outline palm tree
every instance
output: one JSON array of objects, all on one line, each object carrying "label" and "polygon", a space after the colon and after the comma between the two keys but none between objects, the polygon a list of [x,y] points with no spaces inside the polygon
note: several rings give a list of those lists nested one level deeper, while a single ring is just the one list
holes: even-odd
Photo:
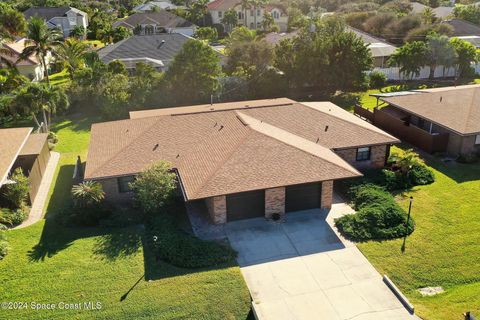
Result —
[{"label": "palm tree", "polygon": [[83,42],[73,38],[71,38],[66,40],[64,44],[60,47],[57,54],[63,63],[65,68],[67,68],[71,78],[73,78],[73,74],[75,70],[84,66],[85,64],[85,56],[88,51],[88,46]]},{"label": "palm tree", "polygon": [[93,181],[86,181],[84,182],[73,186],[71,192],[75,202],[75,205],[81,207],[88,207],[99,203],[106,197],[101,184],[97,182]]},{"label": "palm tree", "polygon": [[[59,87],[53,86],[43,83],[30,83],[24,86],[17,91],[13,102],[13,112],[20,115],[26,115],[30,114],[38,127],[43,127],[44,133],[49,131],[51,115],[55,114],[59,110],[65,110],[69,105],[68,95]],[[41,113],[43,117],[43,126],[39,122],[36,115]]]},{"label": "palm tree", "polygon": [[49,53],[55,55],[58,47],[62,45],[61,39],[63,34],[57,29],[49,29],[44,20],[38,17],[33,17],[28,21],[27,32],[27,37],[26,46],[20,56],[20,60],[24,60],[33,55],[35,55],[42,65],[46,79],[48,84],[50,84],[47,67],[46,59]]}]

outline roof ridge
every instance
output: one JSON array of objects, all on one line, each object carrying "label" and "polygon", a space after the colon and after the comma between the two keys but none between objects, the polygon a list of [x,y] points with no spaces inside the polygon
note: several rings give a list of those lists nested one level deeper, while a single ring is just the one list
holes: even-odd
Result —
[{"label": "roof ridge", "polygon": [[[300,102],[300,104],[321,113],[326,114],[342,121],[348,123],[352,124],[356,126],[361,127],[371,132],[372,132],[383,135],[385,137],[397,139],[397,138],[374,126],[369,126],[367,122],[361,124],[350,121],[342,117],[337,116],[333,114],[328,113],[312,105],[309,105],[310,102]],[[342,108],[345,112],[349,112],[347,111]],[[334,106],[339,107],[337,106],[332,103]],[[330,103],[332,102],[328,102],[326,103]],[[378,131],[376,130],[374,129],[378,129]],[[352,116],[354,116],[353,113]]]},{"label": "roof ridge", "polygon": [[[140,135],[144,134],[160,121],[159,117],[158,119],[157,117],[157,121],[153,121],[151,125],[146,127],[145,130],[140,131],[132,140],[132,141],[123,147],[121,148],[115,153],[112,156],[105,160],[103,164],[95,169],[90,175],[91,176],[101,169],[102,169],[114,158],[122,152],[127,148],[131,146],[135,140],[136,137],[137,139]],[[127,119],[125,120],[131,121],[137,119]],[[115,121],[109,121],[112,122],[117,122]],[[103,123],[107,123],[109,122],[105,122]],[[89,148],[90,150],[90,145]]]},{"label": "roof ridge", "polygon": [[[362,174],[330,149],[282,129],[237,111],[236,112],[237,116],[241,119],[241,122],[245,124],[253,130],[297,149],[304,152],[322,159],[340,168],[356,174]],[[312,152],[306,147],[297,145],[293,143],[287,142],[288,138],[297,140],[305,144],[328,152],[328,155],[322,155],[319,153]],[[342,165],[341,166],[338,162],[332,161],[332,157],[341,161]],[[268,133],[267,130],[272,130],[277,132]],[[283,134],[283,137],[278,136]]]},{"label": "roof ridge", "polygon": [[[234,153],[238,151],[236,147],[240,145],[245,142],[245,141],[252,133],[250,130],[245,136],[241,138],[235,146],[234,148],[231,149],[224,158],[223,161],[219,161],[217,164],[210,172],[205,178],[203,183],[196,188],[193,193],[189,198],[195,197],[195,196],[210,180],[213,175],[217,172],[219,168],[225,164],[231,157]],[[185,192],[187,193],[186,189]]]}]

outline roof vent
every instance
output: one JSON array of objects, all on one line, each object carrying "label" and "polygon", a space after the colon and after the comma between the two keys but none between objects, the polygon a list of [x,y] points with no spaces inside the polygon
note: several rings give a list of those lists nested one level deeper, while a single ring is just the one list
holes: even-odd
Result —
[{"label": "roof vent", "polygon": [[441,95],[440,100],[441,103],[443,99],[443,98]]},{"label": "roof vent", "polygon": [[319,138],[317,138],[316,143],[320,142],[319,141]]},{"label": "roof vent", "polygon": [[329,128],[329,126],[327,124],[325,127],[325,132],[327,132]]},{"label": "roof vent", "polygon": [[214,127],[216,127],[218,123],[219,122],[215,122]]},{"label": "roof vent", "polygon": [[158,149],[159,145],[158,143],[156,144],[154,145],[156,146],[154,146],[152,151],[156,151]]},{"label": "roof vent", "polygon": [[177,154],[176,158],[180,158],[178,157],[181,155]]},{"label": "roof vent", "polygon": [[160,41],[162,42],[157,46],[157,49],[159,49],[165,44],[165,40]]},{"label": "roof vent", "polygon": [[221,131],[224,127],[224,125],[221,125],[218,131]]}]

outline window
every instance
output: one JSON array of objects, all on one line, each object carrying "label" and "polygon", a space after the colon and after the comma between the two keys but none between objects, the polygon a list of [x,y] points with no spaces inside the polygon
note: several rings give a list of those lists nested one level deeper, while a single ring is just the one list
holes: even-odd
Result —
[{"label": "window", "polygon": [[475,145],[480,145],[480,134],[477,134],[476,137],[475,141]]},{"label": "window", "polygon": [[257,16],[260,16],[261,14],[261,9],[257,9]]},{"label": "window", "polygon": [[238,19],[240,20],[245,19],[243,17],[243,13],[242,12],[238,12]]},{"label": "window", "polygon": [[277,11],[273,11],[272,14],[273,18],[275,19],[279,19],[279,13]]},{"label": "window", "polygon": [[223,12],[222,11],[218,11],[218,17],[221,18],[222,18]]},{"label": "window", "polygon": [[129,185],[129,183],[133,182],[135,178],[134,176],[127,176],[123,177],[119,177],[117,180],[119,192],[122,193],[131,192],[132,190]]},{"label": "window", "polygon": [[252,16],[253,18],[254,14],[254,10],[250,10],[250,16]]},{"label": "window", "polygon": [[363,148],[358,148],[357,151],[356,157],[356,161],[363,161],[370,160],[371,148],[369,147],[361,147]]}]

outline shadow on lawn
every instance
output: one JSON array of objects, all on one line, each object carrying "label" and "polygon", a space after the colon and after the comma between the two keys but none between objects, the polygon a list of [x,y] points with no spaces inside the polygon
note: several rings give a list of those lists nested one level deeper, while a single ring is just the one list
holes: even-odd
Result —
[{"label": "shadow on lawn", "polygon": [[443,162],[442,160],[431,155],[422,155],[427,165],[442,173],[452,179],[458,183],[461,183],[471,181],[480,180],[480,164],[478,163],[467,164],[459,163],[454,160],[446,162]]}]

